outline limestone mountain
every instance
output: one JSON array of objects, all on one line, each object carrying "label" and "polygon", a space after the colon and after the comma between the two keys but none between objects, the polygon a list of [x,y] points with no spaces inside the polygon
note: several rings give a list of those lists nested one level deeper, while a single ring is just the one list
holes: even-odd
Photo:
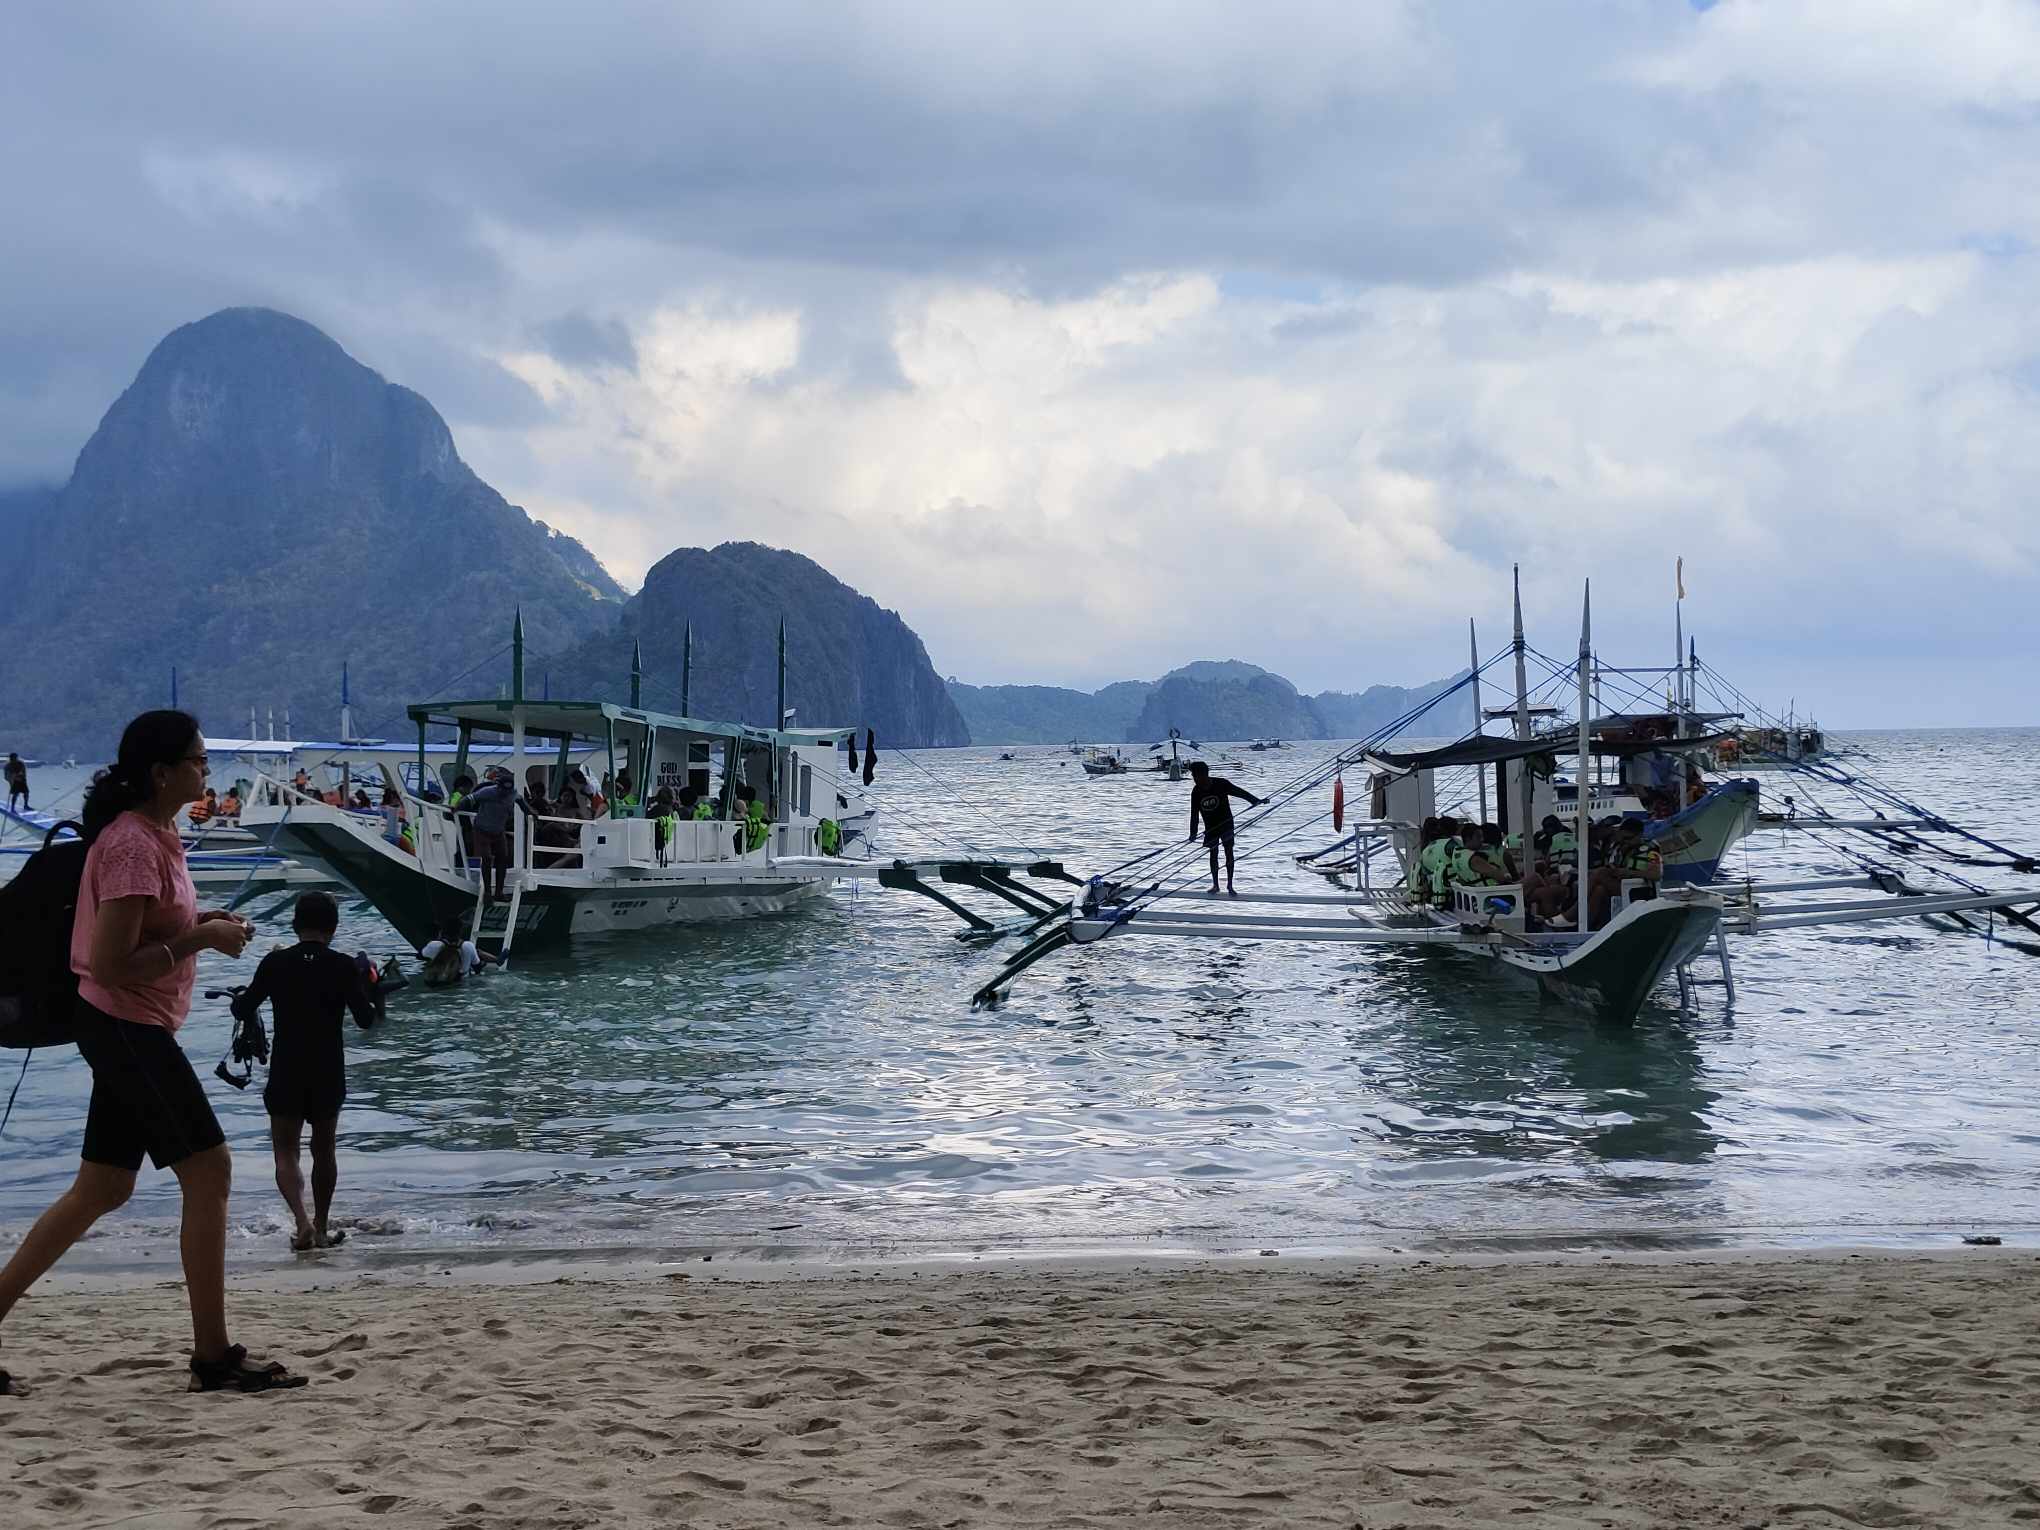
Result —
[{"label": "limestone mountain", "polygon": [[953,746],[970,742],[970,733],[915,633],[900,618],[799,554],[744,542],[674,550],[652,568],[612,631],[585,641],[552,667],[553,692],[591,699],[626,699],[633,640],[640,645],[645,673],[643,704],[650,709],[679,711],[684,639],[691,625],[693,640],[688,706],[692,716],[770,725],[777,707],[778,626],[784,616],[787,636],[786,699],[798,726],[850,726],[875,729],[881,747]]},{"label": "limestone mountain", "polygon": [[[1194,738],[1233,741],[1273,736],[1288,739],[1364,737],[1456,683],[1458,675],[1418,687],[1374,686],[1359,694],[1327,692],[1305,697],[1285,678],[1241,660],[1198,660],[1171,671],[1156,681],[1121,681],[1093,693],[1042,686],[970,686],[951,679],[949,685],[977,743],[1150,742],[1165,737],[1171,726]],[[1472,728],[1470,701],[1454,696],[1426,715],[1415,730],[1425,736],[1456,737]]]},{"label": "limestone mountain", "polygon": [[341,662],[349,662],[357,722],[400,732],[404,704],[423,698],[507,641],[512,611],[521,606],[532,650],[554,652],[615,624],[623,593],[585,548],[507,503],[460,459],[446,423],[422,396],[384,380],[311,325],[269,309],[230,309],[175,330],[157,346],[80,453],[70,480],[53,494],[19,496],[4,508],[14,573],[0,617],[0,728],[40,750],[106,751],[129,714],[167,701],[169,668],[178,667],[181,699],[213,734],[242,733],[249,707],[291,709],[297,732],[316,737],[335,729]]},{"label": "limestone mountain", "polygon": [[[1321,719],[1290,682],[1277,675],[1240,664],[1237,669],[1205,663],[1165,677],[1147,697],[1129,732],[1131,740],[1152,742],[1167,737],[1172,728],[1193,739],[1316,738],[1328,736]],[[1199,672],[1214,677],[1197,679]]]}]

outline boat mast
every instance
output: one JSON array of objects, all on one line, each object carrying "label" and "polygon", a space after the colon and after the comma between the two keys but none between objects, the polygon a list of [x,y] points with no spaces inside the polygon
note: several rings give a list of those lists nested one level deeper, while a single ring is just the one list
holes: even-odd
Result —
[{"label": "boat mast", "polygon": [[512,759],[513,791],[521,794],[523,787],[525,668],[524,637],[520,607],[516,610],[513,621],[511,694],[512,708]]},{"label": "boat mast", "polygon": [[1675,713],[1675,736],[1683,737],[1686,707],[1684,659],[1684,640],[1682,618],[1682,602],[1675,602],[1675,641],[1674,690],[1672,700]]},{"label": "boat mast", "polygon": [[784,616],[779,620],[777,654],[777,708],[772,726],[775,732],[783,729],[786,721],[786,629]]},{"label": "boat mast", "polygon": [[[1520,740],[1530,737],[1529,707],[1526,671],[1526,646],[1520,596],[1520,567],[1512,565],[1514,675],[1516,692],[1515,735]],[[1530,821],[1533,793],[1529,761],[1517,762],[1520,807],[1517,830],[1522,836],[1522,843],[1527,846],[1532,839],[1533,827]]]},{"label": "boat mast", "polygon": [[[1480,665],[1475,620],[1469,617],[1470,667],[1471,685],[1476,735],[1484,734],[1485,724],[1480,685]],[[1485,766],[1475,765],[1475,771],[1477,780],[1480,821],[1484,824],[1488,821],[1487,777]]]},{"label": "boat mast", "polygon": [[1588,776],[1591,757],[1590,729],[1591,725],[1591,661],[1590,602],[1591,582],[1589,578],[1583,590],[1582,626],[1578,658],[1579,696],[1579,769],[1577,773],[1577,927],[1582,936],[1589,930],[1589,821]]},{"label": "boat mast", "polygon": [[692,643],[691,620],[683,625],[683,646],[681,688],[681,715],[692,716],[691,705],[691,655]]},{"label": "boat mast", "polygon": [[[629,681],[630,695],[630,705],[634,710],[642,707],[642,694],[643,671],[640,641],[634,637]],[[686,709],[683,701],[683,714]]]},{"label": "boat mast", "polygon": [[340,723],[341,727],[340,738],[343,743],[352,740],[355,736],[352,716],[349,677],[349,669],[347,661],[343,660],[342,690]]}]

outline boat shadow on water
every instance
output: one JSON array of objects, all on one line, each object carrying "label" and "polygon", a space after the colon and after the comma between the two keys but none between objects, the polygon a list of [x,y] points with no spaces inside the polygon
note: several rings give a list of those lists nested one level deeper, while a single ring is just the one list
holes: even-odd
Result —
[{"label": "boat shadow on water", "polygon": [[[1731,1018],[1693,1016],[1653,995],[1634,1022],[1610,1022],[1546,1000],[1500,971],[1470,979],[1466,963],[1447,951],[1413,950],[1371,969],[1367,982],[1372,1019],[1353,1029],[1353,1067],[1385,1096],[1379,1139],[1415,1161],[1481,1160],[1491,1164],[1703,1164],[1721,1145],[1709,1114],[1721,1092],[1710,1086],[1702,1041],[1733,1033]],[[1610,1188],[1648,1189],[1649,1176],[1614,1175]]]}]

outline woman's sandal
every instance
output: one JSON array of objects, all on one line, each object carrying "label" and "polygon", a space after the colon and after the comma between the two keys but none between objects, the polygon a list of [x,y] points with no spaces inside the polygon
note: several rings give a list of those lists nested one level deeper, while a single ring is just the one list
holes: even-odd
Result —
[{"label": "woman's sandal", "polygon": [[188,1390],[196,1392],[232,1390],[248,1394],[301,1387],[308,1384],[308,1377],[292,1376],[281,1363],[274,1362],[261,1366],[249,1364],[246,1346],[230,1346],[221,1361],[205,1362],[194,1357],[190,1362],[191,1379]]}]

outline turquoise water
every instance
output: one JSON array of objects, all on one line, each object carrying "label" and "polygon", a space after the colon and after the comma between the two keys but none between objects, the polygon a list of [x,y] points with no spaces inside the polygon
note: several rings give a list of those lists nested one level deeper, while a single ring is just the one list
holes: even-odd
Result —
[{"label": "turquoise water", "polygon": [[[2031,1242],[2040,1234],[2040,956],[1907,922],[1794,933],[1736,943],[1736,1004],[1714,984],[1682,1015],[1668,989],[1632,1029],[1601,1026],[1448,953],[1115,940],[1046,961],[994,1012],[969,1009],[999,955],[958,945],[944,911],[868,882],[779,919],[589,940],[451,992],[406,992],[383,1030],[352,1040],[339,1213],[359,1248],[405,1251],[739,1247],[873,1256],[964,1248],[1582,1246],[1661,1242],[1942,1244],[1975,1229]],[[1140,777],[1089,779],[1061,751],[975,749],[888,757],[878,783],[885,851],[1026,844],[1090,871],[1187,830],[1187,788]],[[2040,816],[2029,787],[2040,730],[1865,735],[1848,740],[1880,778],[2014,844],[2040,846]],[[37,1055],[0,1148],[0,1243],[57,1193],[73,1171],[89,1075],[75,1054]],[[257,1089],[239,1095],[207,1078],[237,1154],[236,1244],[243,1257],[286,1257]],[[91,1243],[87,1258],[173,1257],[174,1182],[147,1170],[135,1201]],[[1287,843],[1242,865],[1243,884],[1317,891],[1287,853],[1327,841],[1328,787],[1286,815]],[[1735,864],[1759,877],[1845,870],[1819,843],[1764,830]],[[260,937],[240,963],[209,957],[202,982],[232,982],[288,930],[274,898],[256,901]],[[205,1075],[224,1049],[229,1020],[215,1000],[200,1003],[182,1038]],[[1329,750],[1311,746],[1246,759],[1236,779],[1264,793]],[[380,918],[358,907],[344,914],[342,948],[397,949]],[[4,1093],[21,1054],[1,1054]]]}]

